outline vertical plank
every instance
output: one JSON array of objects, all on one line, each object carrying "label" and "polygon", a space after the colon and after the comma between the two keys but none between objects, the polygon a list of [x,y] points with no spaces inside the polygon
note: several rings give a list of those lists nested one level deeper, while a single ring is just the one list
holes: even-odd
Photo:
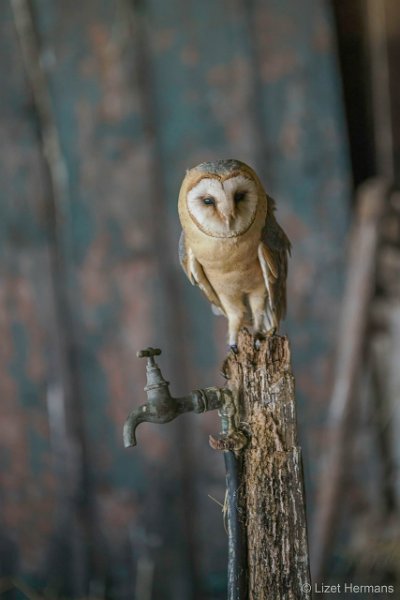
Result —
[{"label": "vertical plank", "polygon": [[0,140],[0,177],[1,181],[0,224],[1,267],[0,288],[0,328],[1,332],[0,391],[2,400],[0,407],[0,457],[2,468],[0,483],[1,515],[1,577],[18,577],[22,570],[29,579],[44,581],[47,546],[50,542],[55,523],[56,479],[53,467],[46,401],[48,376],[48,356],[47,335],[49,324],[47,320],[53,304],[49,264],[49,252],[43,198],[46,193],[40,152],[32,109],[32,101],[26,81],[9,4],[2,3],[0,9],[1,44],[0,71],[7,76],[3,82],[0,106],[0,118],[2,134]]},{"label": "vertical plank", "polygon": [[388,88],[390,111],[390,118],[389,122],[392,128],[392,149],[393,155],[392,159],[393,163],[393,176],[397,184],[399,179],[400,163],[399,115],[397,108],[399,101],[400,93],[400,89],[397,77],[397,68],[400,52],[400,39],[397,26],[398,20],[400,15],[399,6],[394,0],[385,0],[384,4],[386,35],[387,66],[389,79],[389,90]]}]

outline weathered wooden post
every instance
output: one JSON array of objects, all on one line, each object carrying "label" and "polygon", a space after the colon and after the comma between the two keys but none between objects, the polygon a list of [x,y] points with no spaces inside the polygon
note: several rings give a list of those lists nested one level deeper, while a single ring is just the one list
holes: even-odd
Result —
[{"label": "weathered wooden post", "polygon": [[238,478],[241,482],[238,499],[246,537],[248,590],[245,597],[251,600],[274,600],[309,599],[311,595],[301,451],[297,441],[294,381],[290,365],[290,352],[287,338],[275,335],[267,338],[260,345],[259,349],[254,349],[254,338],[245,330],[241,330],[238,355],[230,354],[224,364],[223,371],[228,380],[228,387],[237,395],[239,406],[239,428],[246,432],[249,439],[248,445],[242,450],[241,471]]}]

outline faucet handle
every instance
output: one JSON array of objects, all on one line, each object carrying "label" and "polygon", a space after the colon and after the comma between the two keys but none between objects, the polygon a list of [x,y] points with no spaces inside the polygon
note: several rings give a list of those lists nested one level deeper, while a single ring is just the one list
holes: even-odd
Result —
[{"label": "faucet handle", "polygon": [[157,348],[148,347],[148,348],[141,350],[137,352],[137,357],[139,358],[148,357],[148,358],[160,355],[161,353],[161,349]]}]

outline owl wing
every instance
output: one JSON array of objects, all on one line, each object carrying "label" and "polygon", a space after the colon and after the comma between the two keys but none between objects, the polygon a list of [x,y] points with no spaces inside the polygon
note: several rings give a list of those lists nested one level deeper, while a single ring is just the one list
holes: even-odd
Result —
[{"label": "owl wing", "polygon": [[259,245],[258,252],[259,259],[268,293],[268,297],[267,313],[270,317],[273,327],[277,328],[280,321],[284,318],[286,311],[286,282],[288,267],[288,255],[290,255],[291,247],[290,241],[283,230],[277,222],[274,215],[275,207],[275,203],[273,199],[268,196],[268,210],[264,226],[261,233],[261,241]]},{"label": "owl wing", "polygon": [[182,231],[179,242],[179,259],[181,265],[192,285],[198,285],[212,305],[213,311],[217,314],[225,314],[223,308],[219,299],[209,280],[208,280],[201,264],[195,257],[191,248],[187,246],[184,232]]}]

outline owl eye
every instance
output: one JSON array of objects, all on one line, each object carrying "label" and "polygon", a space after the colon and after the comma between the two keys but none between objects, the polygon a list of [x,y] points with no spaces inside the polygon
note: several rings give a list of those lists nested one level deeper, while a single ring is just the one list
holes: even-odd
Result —
[{"label": "owl eye", "polygon": [[215,205],[215,201],[214,198],[210,197],[207,197],[203,198],[203,203],[206,205]]},{"label": "owl eye", "polygon": [[246,192],[244,191],[239,191],[234,194],[234,199],[235,203],[238,203],[244,200],[246,196]]}]

